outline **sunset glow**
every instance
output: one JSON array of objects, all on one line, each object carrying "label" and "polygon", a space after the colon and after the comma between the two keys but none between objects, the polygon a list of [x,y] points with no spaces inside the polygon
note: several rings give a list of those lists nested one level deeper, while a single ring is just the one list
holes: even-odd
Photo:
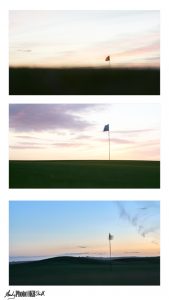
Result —
[{"label": "sunset glow", "polygon": [[121,104],[11,104],[9,116],[10,128],[9,140],[10,144],[10,160],[79,160],[77,159],[85,160],[108,160],[108,133],[103,131],[105,124],[110,124],[110,151],[112,160],[160,160],[160,113],[158,104],[134,104],[130,103],[126,104]]},{"label": "sunset glow", "polygon": [[92,67],[106,67],[105,57],[110,54],[112,67],[146,67],[159,68],[160,64],[160,15],[159,11],[148,11],[144,10],[140,11],[92,11],[88,10],[80,11],[66,11],[10,11],[9,18],[9,65],[15,67],[21,66],[30,67],[83,67],[87,66]]},{"label": "sunset glow", "polygon": [[109,254],[108,235],[110,231],[113,236],[112,245],[112,257],[123,256],[156,256],[160,255],[160,223],[159,219],[160,209],[159,201],[51,201],[11,201],[9,208],[9,229],[10,237],[9,256],[55,256],[62,255],[85,256],[102,256],[107,257]]}]

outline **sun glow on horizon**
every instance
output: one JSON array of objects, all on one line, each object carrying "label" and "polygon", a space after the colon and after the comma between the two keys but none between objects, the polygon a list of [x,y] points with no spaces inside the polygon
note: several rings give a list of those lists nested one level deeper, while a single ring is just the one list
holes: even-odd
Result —
[{"label": "sun glow on horizon", "polygon": [[9,135],[10,147],[10,160],[108,160],[108,136],[107,132],[103,132],[104,125],[108,122],[110,125],[110,147],[112,160],[160,160],[160,127],[159,104],[133,104],[129,103],[127,104],[11,104],[9,117],[10,123],[10,131]]},{"label": "sun glow on horizon", "polygon": [[160,256],[160,244],[159,201],[103,201],[62,201],[64,202],[56,201],[10,201],[10,240],[9,255],[12,256],[70,256],[84,256],[107,257],[109,254],[109,248],[108,233],[111,232],[114,238],[111,242],[112,246],[112,257],[145,256]]},{"label": "sun glow on horizon", "polygon": [[9,63],[11,67],[70,67],[106,67],[105,56],[111,55],[111,67],[141,67],[160,68],[160,15],[159,11],[89,11],[77,11],[10,11],[9,18]]}]

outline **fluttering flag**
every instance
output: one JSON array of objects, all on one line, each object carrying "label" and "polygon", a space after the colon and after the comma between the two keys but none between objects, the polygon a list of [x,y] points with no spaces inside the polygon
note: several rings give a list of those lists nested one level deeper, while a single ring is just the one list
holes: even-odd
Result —
[{"label": "fluttering flag", "polygon": [[114,236],[109,233],[109,241],[114,239]]},{"label": "fluttering flag", "polygon": [[107,56],[105,59],[105,61],[110,61],[110,56]]},{"label": "fluttering flag", "polygon": [[106,126],[105,124],[103,131],[109,131],[109,124],[107,124]]}]

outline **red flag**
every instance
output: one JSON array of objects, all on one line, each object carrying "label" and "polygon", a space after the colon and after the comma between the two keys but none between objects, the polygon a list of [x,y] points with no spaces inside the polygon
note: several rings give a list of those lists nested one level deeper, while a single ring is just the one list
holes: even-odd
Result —
[{"label": "red flag", "polygon": [[105,61],[110,61],[110,56],[107,56],[105,59]]}]

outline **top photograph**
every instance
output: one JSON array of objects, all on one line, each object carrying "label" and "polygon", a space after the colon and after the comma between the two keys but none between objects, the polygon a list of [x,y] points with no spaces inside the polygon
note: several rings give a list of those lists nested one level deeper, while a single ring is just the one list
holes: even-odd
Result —
[{"label": "top photograph", "polygon": [[9,12],[9,95],[160,95],[160,11],[154,10],[127,10],[123,11],[107,10],[60,10],[56,11],[44,10],[24,10],[14,10]]}]

